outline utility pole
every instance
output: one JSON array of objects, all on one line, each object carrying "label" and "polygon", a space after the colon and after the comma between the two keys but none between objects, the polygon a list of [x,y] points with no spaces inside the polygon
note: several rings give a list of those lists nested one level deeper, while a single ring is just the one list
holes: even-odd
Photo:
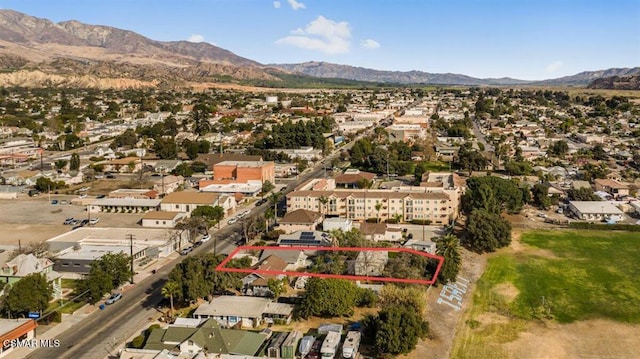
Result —
[{"label": "utility pole", "polygon": [[131,281],[130,279],[131,284],[134,284],[134,266],[133,247],[133,241],[135,238],[136,237],[132,234],[128,234],[125,236],[129,239],[130,243],[130,263],[131,277]]}]

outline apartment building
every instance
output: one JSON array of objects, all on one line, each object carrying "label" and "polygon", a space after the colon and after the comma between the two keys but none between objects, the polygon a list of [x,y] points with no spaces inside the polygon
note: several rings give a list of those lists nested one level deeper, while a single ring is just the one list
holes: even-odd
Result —
[{"label": "apartment building", "polygon": [[275,184],[275,163],[272,161],[224,161],[214,165],[213,168],[214,176],[213,180],[218,183],[231,182],[242,183],[246,183],[251,180],[264,182],[269,181]]}]

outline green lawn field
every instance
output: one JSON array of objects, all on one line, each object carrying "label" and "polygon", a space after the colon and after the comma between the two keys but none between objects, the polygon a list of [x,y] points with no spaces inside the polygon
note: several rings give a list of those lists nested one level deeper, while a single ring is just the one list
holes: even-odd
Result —
[{"label": "green lawn field", "polygon": [[583,320],[602,319],[631,324],[640,324],[640,233],[605,231],[556,231],[528,231],[521,234],[519,249],[509,248],[489,257],[485,272],[477,283],[472,305],[465,317],[465,324],[455,341],[452,358],[479,358],[499,357],[504,354],[495,351],[496,347],[487,343],[505,343],[514,340],[532,322],[552,321],[562,324]]}]

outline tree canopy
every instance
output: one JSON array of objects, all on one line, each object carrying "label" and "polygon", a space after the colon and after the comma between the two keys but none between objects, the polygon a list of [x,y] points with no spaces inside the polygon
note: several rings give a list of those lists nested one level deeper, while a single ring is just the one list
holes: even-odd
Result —
[{"label": "tree canopy", "polygon": [[316,316],[331,317],[351,315],[355,306],[362,304],[363,290],[358,287],[351,281],[341,279],[325,278],[327,279],[313,277],[308,280],[306,284],[306,292],[300,306],[300,316],[306,318],[313,315]]},{"label": "tree canopy", "polygon": [[474,209],[467,219],[466,232],[466,242],[470,248],[478,252],[492,252],[499,248],[504,247],[509,245],[511,241],[511,224],[499,215],[482,209]]},{"label": "tree canopy", "polygon": [[462,200],[463,211],[470,214],[473,209],[482,209],[489,212],[497,214],[504,209],[511,213],[518,213],[521,209],[523,205],[523,197],[522,192],[513,181],[508,180],[493,176],[487,176],[483,177],[472,177],[467,180],[467,190]]},{"label": "tree canopy", "polygon": [[49,302],[52,298],[53,288],[48,282],[45,274],[37,273],[33,273],[10,285],[4,303],[5,310],[13,317],[32,311],[43,312],[48,306]]}]

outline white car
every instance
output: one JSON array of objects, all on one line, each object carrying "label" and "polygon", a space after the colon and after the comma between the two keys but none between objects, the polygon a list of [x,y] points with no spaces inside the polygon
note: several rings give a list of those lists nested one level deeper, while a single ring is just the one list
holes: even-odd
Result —
[{"label": "white car", "polygon": [[211,235],[209,234],[205,234],[207,235],[204,235],[200,241],[201,242],[203,243],[209,241],[211,239]]},{"label": "white car", "polygon": [[239,218],[233,217],[229,219],[227,223],[230,225],[235,223],[239,220],[237,219]]},{"label": "white car", "polygon": [[115,293],[108,298],[105,303],[108,305],[114,304],[116,302],[122,298],[122,294],[120,293]]},{"label": "white car", "polygon": [[90,219],[89,223],[90,225],[94,225],[98,223],[99,222],[99,218],[94,218]]},{"label": "white car", "polygon": [[249,214],[251,212],[248,210],[246,210],[244,211],[239,214],[238,213],[238,217],[243,218]]}]

